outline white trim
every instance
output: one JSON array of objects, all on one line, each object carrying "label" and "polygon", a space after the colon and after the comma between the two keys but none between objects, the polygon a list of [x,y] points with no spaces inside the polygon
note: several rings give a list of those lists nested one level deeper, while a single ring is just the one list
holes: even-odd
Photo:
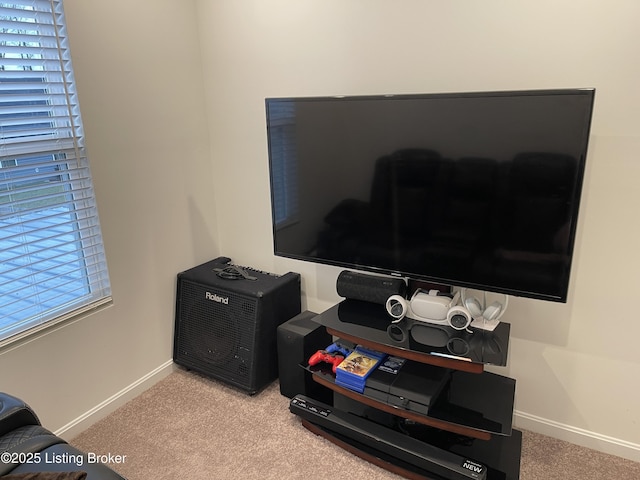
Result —
[{"label": "white trim", "polygon": [[169,360],[131,384],[105,400],[54,432],[53,433],[63,438],[64,440],[69,441],[83,431],[118,408],[134,398],[174,371],[174,365],[173,360]]},{"label": "white trim", "polygon": [[528,430],[596,450],[597,451],[622,457],[636,462],[640,462],[640,444],[638,444],[579,428],[519,411],[515,409],[514,414],[514,424],[516,428]]},{"label": "white trim", "polygon": [[66,326],[113,305],[113,300],[110,295],[104,298],[57,317],[16,334],[0,340],[0,355],[9,350],[22,345]]}]

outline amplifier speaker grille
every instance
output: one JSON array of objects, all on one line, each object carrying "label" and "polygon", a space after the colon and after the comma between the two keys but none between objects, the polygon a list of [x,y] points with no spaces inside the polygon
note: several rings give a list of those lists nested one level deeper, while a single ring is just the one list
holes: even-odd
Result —
[{"label": "amplifier speaker grille", "polygon": [[253,349],[255,328],[255,300],[251,302],[229,293],[229,305],[221,305],[205,299],[206,287],[184,280],[181,291],[182,300],[179,314],[181,319],[179,323],[178,342],[179,354],[183,355],[186,361],[190,361],[204,369],[230,375],[237,381],[251,383],[249,376],[253,360],[251,353]]}]

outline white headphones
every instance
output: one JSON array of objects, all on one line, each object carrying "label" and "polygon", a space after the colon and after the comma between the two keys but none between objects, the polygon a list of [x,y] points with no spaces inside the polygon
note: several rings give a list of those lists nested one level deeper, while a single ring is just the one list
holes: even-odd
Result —
[{"label": "white headphones", "polygon": [[482,302],[473,296],[468,296],[466,289],[462,288],[460,292],[462,305],[470,312],[473,318],[472,327],[493,331],[497,326],[501,318],[507,309],[509,297],[505,293],[503,303],[494,300],[490,305],[486,306],[486,292],[483,292],[483,300]]}]

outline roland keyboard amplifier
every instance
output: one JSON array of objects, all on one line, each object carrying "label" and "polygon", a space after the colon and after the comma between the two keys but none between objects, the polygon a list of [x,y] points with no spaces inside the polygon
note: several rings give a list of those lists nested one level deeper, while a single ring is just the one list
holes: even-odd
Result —
[{"label": "roland keyboard amplifier", "polygon": [[255,394],[278,377],[277,342],[276,338],[278,326],[301,312],[301,296],[300,275],[292,272],[278,275],[232,264],[230,258],[220,257],[178,274],[175,321],[173,359],[176,364],[229,384],[251,394]]}]

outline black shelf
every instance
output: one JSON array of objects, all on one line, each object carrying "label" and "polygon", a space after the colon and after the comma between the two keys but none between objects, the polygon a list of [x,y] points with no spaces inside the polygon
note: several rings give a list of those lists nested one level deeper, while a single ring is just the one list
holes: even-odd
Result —
[{"label": "black shelf", "polygon": [[362,394],[336,384],[334,374],[325,366],[306,367],[312,374],[314,381],[340,394],[377,409],[395,415],[426,425],[480,439],[487,440],[493,436],[511,436],[516,380],[488,372],[479,375],[460,371],[452,371],[450,380],[444,390],[437,395],[426,414],[385,402],[368,394],[368,389]]},{"label": "black shelf", "polygon": [[447,326],[443,326],[405,319],[398,323],[393,324],[383,305],[355,300],[347,299],[320,314],[316,319],[333,335],[394,355],[425,363],[476,373],[483,372],[485,363],[504,367],[507,363],[510,329],[510,324],[501,322],[493,332],[477,329],[459,331]]},{"label": "black shelf", "polygon": [[[425,470],[418,456],[413,462],[402,450],[402,445],[424,446],[425,450],[436,449],[477,460],[486,466],[487,480],[519,480],[522,433],[513,428],[513,414],[516,380],[483,370],[485,365],[506,366],[511,325],[501,322],[493,332],[477,329],[459,331],[449,327],[405,319],[393,324],[384,306],[369,302],[347,299],[317,316],[316,320],[333,336],[343,341],[382,352],[406,361],[415,376],[403,380],[400,394],[396,388],[398,380],[390,380],[389,389],[385,389],[384,377],[371,375],[378,383],[366,381],[364,392],[359,393],[337,383],[329,365],[303,366],[315,382],[333,392],[333,401],[329,407],[339,417],[354,415],[360,432],[351,434],[348,424],[334,430],[320,418],[302,418],[305,427],[369,461],[411,479],[439,480],[443,478],[434,472]],[[360,434],[367,438],[368,424],[374,439],[381,433],[395,453],[380,452],[374,442],[366,445],[358,441]],[[446,373],[439,377],[440,368]]]}]

